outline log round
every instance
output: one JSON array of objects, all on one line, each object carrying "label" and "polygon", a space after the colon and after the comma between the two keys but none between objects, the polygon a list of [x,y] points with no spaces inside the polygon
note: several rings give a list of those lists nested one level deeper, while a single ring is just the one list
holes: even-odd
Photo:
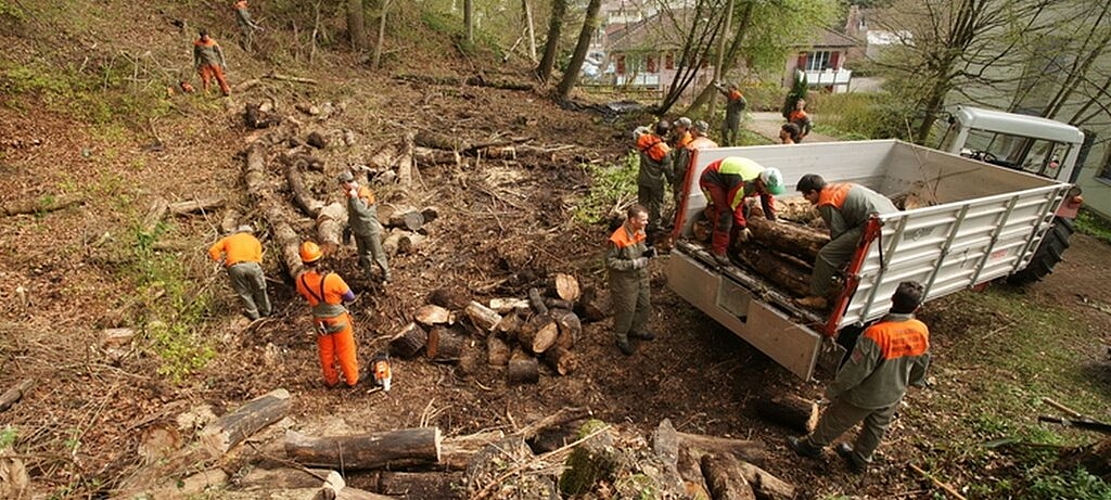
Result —
[{"label": "log round", "polygon": [[514,351],[509,360],[507,372],[507,380],[510,385],[523,384],[534,384],[539,382],[539,371],[538,360],[529,354],[519,349]]},{"label": "log round", "polygon": [[409,324],[391,338],[389,342],[391,354],[401,358],[410,358],[416,355],[428,343],[428,333],[420,326],[414,322]]}]

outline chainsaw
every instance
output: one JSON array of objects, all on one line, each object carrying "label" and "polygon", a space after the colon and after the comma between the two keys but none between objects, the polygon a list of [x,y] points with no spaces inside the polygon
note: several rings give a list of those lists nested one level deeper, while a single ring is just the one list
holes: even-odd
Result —
[{"label": "chainsaw", "polygon": [[376,384],[382,388],[382,390],[388,392],[390,389],[392,375],[388,355],[380,355],[372,361],[371,369]]}]

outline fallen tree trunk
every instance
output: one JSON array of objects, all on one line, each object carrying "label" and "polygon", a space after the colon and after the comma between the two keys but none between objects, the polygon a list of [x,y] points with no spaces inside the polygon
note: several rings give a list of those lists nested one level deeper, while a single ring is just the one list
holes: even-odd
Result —
[{"label": "fallen tree trunk", "polygon": [[256,142],[247,149],[244,172],[244,183],[250,196],[263,214],[272,230],[271,235],[281,250],[280,254],[283,264],[292,280],[302,271],[302,264],[299,253],[301,238],[288,222],[283,206],[266,182],[266,151],[264,147]]},{"label": "fallen tree trunk", "polygon": [[777,396],[769,400],[757,401],[755,407],[757,414],[763,419],[771,423],[779,425],[803,434],[808,434],[815,428],[819,415],[818,407],[815,402],[791,395]]},{"label": "fallen tree trunk", "polygon": [[143,230],[148,234],[153,232],[169,210],[169,203],[162,197],[155,198],[143,220],[142,225]]},{"label": "fallen tree trunk", "polygon": [[707,454],[701,458],[701,471],[708,484],[714,500],[756,500],[755,493],[739,470],[739,462],[731,455],[727,453],[721,454]]},{"label": "fallen tree trunk", "polygon": [[316,219],[316,224],[319,244],[326,249],[326,252],[333,252],[341,245],[344,227],[347,225],[348,214],[345,206],[337,202],[323,207],[319,212]]},{"label": "fallen tree trunk", "polygon": [[747,228],[751,230],[753,237],[767,248],[797,257],[805,262],[813,264],[820,249],[830,241],[828,233],[787,221],[773,222],[761,217],[749,217]]},{"label": "fallen tree trunk", "polygon": [[4,202],[0,207],[0,212],[5,216],[10,216],[24,214],[32,214],[55,211],[75,205],[84,203],[86,199],[85,195],[73,194],[64,194],[55,196],[43,196],[37,199],[31,200],[20,200]]},{"label": "fallen tree trunk", "polygon": [[462,471],[466,469],[472,457],[492,443],[505,438],[505,433],[499,430],[495,431],[486,431],[468,435],[447,437],[442,440],[441,451],[441,459],[439,465],[450,471]]},{"label": "fallen tree trunk", "polygon": [[343,467],[348,470],[365,469],[392,468],[439,463],[441,450],[441,434],[437,427],[425,427],[347,436],[309,437],[292,430],[286,433],[284,447],[289,458],[303,465],[333,468]]},{"label": "fallen tree trunk", "polygon": [[741,461],[739,464],[739,470],[759,498],[767,500],[789,500],[795,497],[796,491],[795,486],[783,481],[760,468],[748,462]]},{"label": "fallen tree trunk", "polygon": [[233,447],[265,427],[285,417],[291,405],[291,395],[286,389],[277,389],[267,394],[254,399],[232,412],[227,414],[208,424],[200,434],[200,441],[212,457],[220,457]]},{"label": "fallen tree trunk", "polygon": [[292,198],[294,205],[298,207],[303,213],[315,219],[320,215],[320,211],[324,208],[324,203],[314,198],[311,194],[305,187],[300,171],[303,166],[307,167],[307,162],[303,159],[290,159],[286,165],[285,172],[287,183],[293,196]]},{"label": "fallen tree trunk", "polygon": [[739,459],[757,464],[764,463],[766,459],[766,450],[764,445],[761,441],[751,440],[741,440],[678,432],[681,444],[689,447],[698,452],[699,460],[702,454],[711,453],[731,453]]}]

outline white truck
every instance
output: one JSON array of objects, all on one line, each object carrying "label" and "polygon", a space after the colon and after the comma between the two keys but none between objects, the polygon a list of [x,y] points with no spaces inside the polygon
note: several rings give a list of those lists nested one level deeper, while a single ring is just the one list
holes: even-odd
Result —
[{"label": "white truck", "polygon": [[[1037,257],[1040,242],[1053,231],[1059,208],[1080,202],[1072,184],[1022,171],[1036,167],[1040,171],[1050,168],[1067,180],[1083,137],[1050,137],[1046,149],[1034,138],[1043,135],[1025,131],[1028,147],[1003,132],[981,142],[976,136],[985,130],[983,122],[955,119],[953,132],[964,136],[950,142],[957,150],[976,148],[963,156],[892,140],[800,144],[707,149],[696,152],[685,181],[686,201],[676,210],[675,241],[667,266],[669,288],[799,377],[811,379],[820,357],[835,367],[845,351],[835,340],[839,333],[881,318],[890,309],[890,297],[900,281],[915,280],[926,286],[926,301],[1023,271]],[[796,306],[789,295],[755,273],[735,265],[718,265],[705,246],[692,239],[692,224],[707,202],[697,182],[707,164],[728,156],[742,156],[782,171],[790,194],[801,176],[815,172],[830,182],[855,182],[888,196],[916,189],[929,195],[934,205],[873,217],[845,274],[845,285],[830,313],[822,314]],[[989,164],[969,158],[977,152],[991,152],[996,159],[1011,158],[1022,170]],[[1026,160],[1031,151],[1038,152],[1041,163]],[[1008,155],[1016,148],[1024,148],[1027,153]],[[1056,154],[1058,166],[1047,166]],[[1001,128],[999,119],[991,128]]]}]

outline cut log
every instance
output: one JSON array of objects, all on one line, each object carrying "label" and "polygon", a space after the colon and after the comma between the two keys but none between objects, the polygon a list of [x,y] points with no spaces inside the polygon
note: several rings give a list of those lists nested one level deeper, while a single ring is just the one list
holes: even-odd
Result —
[{"label": "cut log", "polygon": [[809,227],[787,221],[773,222],[761,217],[751,217],[748,221],[747,228],[751,230],[753,237],[766,248],[797,257],[807,263],[813,264],[820,249],[831,240],[826,232],[822,232]]},{"label": "cut log", "polygon": [[306,189],[300,172],[302,168],[307,168],[307,162],[302,159],[287,159],[286,162],[285,172],[286,180],[292,194],[293,204],[299,208],[304,214],[315,219],[319,216],[321,210],[325,204],[321,201],[314,198],[310,192]]},{"label": "cut log", "polygon": [[435,361],[444,362],[455,362],[459,360],[463,354],[466,343],[466,337],[463,335],[443,326],[436,326],[430,331],[426,348],[427,357]]},{"label": "cut log", "polygon": [[580,296],[580,289],[578,281],[574,276],[568,274],[556,273],[551,278],[548,284],[548,289],[550,294],[562,300],[572,303],[576,302]]},{"label": "cut log", "polygon": [[753,246],[745,246],[740,251],[738,255],[740,259],[762,276],[795,297],[810,296],[810,279],[813,268],[793,257],[770,250]]},{"label": "cut log", "polygon": [[807,434],[814,430],[818,420],[819,414],[818,406],[815,402],[793,395],[780,395],[769,400],[757,401],[755,407],[757,414],[766,421],[792,430],[801,434]]},{"label": "cut log", "polygon": [[764,500],[789,500],[795,497],[796,491],[795,487],[791,484],[787,483],[756,466],[747,462],[741,461],[739,464],[739,469],[745,479],[755,492],[757,497]]},{"label": "cut log", "polygon": [[498,313],[475,301],[471,301],[463,311],[476,327],[485,332],[491,331],[500,322],[502,318]]},{"label": "cut log", "polygon": [[547,365],[560,375],[567,375],[578,369],[579,362],[575,354],[566,348],[558,346],[554,346],[544,352],[542,356]]},{"label": "cut log", "polygon": [[328,475],[323,484],[312,498],[312,500],[395,500],[395,497],[378,494],[349,486],[343,476],[335,471],[329,471]]},{"label": "cut log", "polygon": [[410,358],[416,355],[428,343],[428,333],[421,326],[414,322],[407,325],[390,339],[389,343],[390,347],[390,353],[395,356],[401,358]]},{"label": "cut log", "polygon": [[316,224],[318,236],[317,242],[326,249],[325,253],[333,252],[342,244],[343,229],[347,224],[348,214],[345,206],[337,202],[323,207],[320,211],[316,219]]},{"label": "cut log", "polygon": [[462,290],[455,288],[438,288],[430,293],[428,299],[429,303],[441,306],[453,311],[457,311],[465,309],[471,301],[469,294]]},{"label": "cut log", "polygon": [[423,226],[425,222],[423,214],[410,207],[410,210],[402,213],[396,212],[387,219],[387,225],[391,227],[396,227],[403,228],[409,231],[414,232],[419,231]]},{"label": "cut log", "polygon": [[703,475],[701,469],[701,457],[702,453],[687,446],[680,444],[679,453],[677,464],[677,469],[683,481],[684,490],[688,498],[709,500],[712,498],[709,492],[709,488]]},{"label": "cut log", "polygon": [[375,486],[374,491],[383,495],[392,495],[400,498],[423,499],[440,499],[444,500],[463,499],[464,476],[463,472],[422,472],[418,473],[404,472],[390,472],[384,471],[376,473],[372,480]]},{"label": "cut log", "polygon": [[188,201],[172,203],[168,207],[169,212],[174,215],[185,215],[197,212],[208,212],[213,211],[224,206],[226,202],[222,197],[199,199]]},{"label": "cut log", "polygon": [[495,327],[495,331],[508,339],[516,338],[517,333],[523,325],[525,323],[516,312],[511,312],[504,316]]},{"label": "cut log", "polygon": [[421,212],[422,216],[424,217],[425,223],[429,223],[439,218],[439,209],[433,206],[429,206],[422,209]]},{"label": "cut log", "polygon": [[575,313],[570,310],[564,309],[550,309],[549,314],[557,323],[559,332],[557,338],[556,345],[564,349],[571,349],[575,344],[582,333],[582,328],[580,319]]},{"label": "cut log", "polygon": [[423,427],[376,433],[344,436],[312,437],[288,430],[285,437],[284,448],[289,458],[303,465],[352,470],[360,470],[437,464],[440,457],[441,436],[438,427]]},{"label": "cut log", "polygon": [[427,236],[419,233],[404,233],[400,238],[398,242],[398,253],[403,254],[413,254],[418,250],[427,239]]},{"label": "cut log", "polygon": [[0,397],[0,413],[7,410],[24,397],[24,396],[34,384],[34,380],[29,378],[21,381],[20,383],[4,392]]},{"label": "cut log", "polygon": [[701,462],[702,474],[706,479],[714,500],[755,500],[755,493],[744,478],[739,469],[739,462],[731,454],[723,453],[721,454],[708,454],[702,457]]},{"label": "cut log", "polygon": [[317,469],[282,467],[268,469],[254,466],[246,475],[239,478],[235,484],[244,491],[260,490],[317,488],[322,481],[326,479],[331,471],[324,469]]},{"label": "cut log", "polygon": [[537,359],[520,349],[515,349],[510,358],[507,371],[507,381],[510,385],[525,384],[534,384],[539,382],[539,369]]},{"label": "cut log", "polygon": [[496,335],[488,335],[486,338],[488,363],[492,366],[506,366],[510,358],[510,350],[507,344]]},{"label": "cut log", "polygon": [[529,301],[533,308],[540,314],[545,314],[549,311],[538,288],[529,288],[528,293]]},{"label": "cut log", "polygon": [[554,308],[559,309],[565,309],[570,310],[574,308],[574,304],[570,302],[560,299],[548,297],[544,299],[545,305],[550,309]]},{"label": "cut log", "polygon": [[678,471],[678,461],[680,450],[680,445],[677,433],[669,419],[665,418],[661,422],[653,434],[652,449],[662,466],[658,476],[660,481],[664,483],[666,490],[687,492],[684,482]]},{"label": "cut log", "polygon": [[505,314],[513,311],[520,307],[529,307],[529,301],[524,299],[514,298],[495,298],[490,300],[489,304],[489,308],[501,314]]},{"label": "cut log", "polygon": [[450,135],[427,131],[420,131],[413,137],[414,145],[423,147],[442,150],[461,151],[470,148],[470,144],[464,140],[461,140],[458,135]]},{"label": "cut log", "polygon": [[5,216],[11,216],[23,214],[32,214],[49,212],[58,210],[72,206],[85,203],[86,199],[85,195],[75,194],[63,194],[58,196],[49,195],[45,195],[33,200],[23,200],[7,201],[0,205],[0,212]]},{"label": "cut log", "polygon": [[389,259],[395,257],[399,252],[401,239],[405,235],[405,231],[398,229],[391,229],[383,240],[382,247]]},{"label": "cut log", "polygon": [[404,146],[398,159],[397,167],[398,179],[398,183],[405,188],[409,188],[414,186],[423,184],[420,172],[414,159],[415,142],[413,132],[407,132],[404,137]]},{"label": "cut log", "polygon": [[427,326],[432,326],[445,323],[450,324],[454,322],[454,318],[450,311],[443,307],[432,304],[428,304],[420,307],[414,313],[414,318],[417,322]]},{"label": "cut log", "polygon": [[443,439],[441,447],[441,459],[438,465],[449,471],[464,471],[475,454],[481,451],[491,444],[504,438],[506,434],[499,430],[495,430],[466,435],[447,437]]},{"label": "cut log", "polygon": [[559,334],[558,325],[551,317],[546,314],[540,314],[534,316],[527,321],[518,332],[517,337],[518,343],[525,349],[534,354],[541,354],[553,346],[556,342]]},{"label": "cut log", "polygon": [[247,149],[243,178],[248,193],[265,218],[271,229],[271,236],[280,250],[281,262],[292,280],[303,270],[299,252],[301,237],[290,225],[285,214],[284,203],[279,200],[267,183],[266,148],[256,141]]},{"label": "cut log", "polygon": [[285,417],[291,405],[291,395],[286,389],[277,389],[267,394],[254,399],[232,412],[227,414],[208,424],[200,434],[200,441],[211,457],[220,457],[233,447],[267,426]]},{"label": "cut log", "polygon": [[598,303],[596,287],[589,286],[584,289],[581,299],[575,305],[574,310],[581,320],[585,320],[589,322],[599,321],[606,318],[605,310]]},{"label": "cut log", "polygon": [[[815,220],[821,220],[820,215],[815,206],[801,196],[777,196],[775,201],[776,207],[776,214],[778,219],[795,222],[803,225],[807,225]],[[759,207],[758,203],[754,206]]]},{"label": "cut log", "polygon": [[711,453],[732,453],[736,458],[750,463],[761,464],[766,461],[766,449],[763,442],[755,440],[742,440],[679,432],[678,434],[682,445],[692,448],[700,459],[702,454]]}]

